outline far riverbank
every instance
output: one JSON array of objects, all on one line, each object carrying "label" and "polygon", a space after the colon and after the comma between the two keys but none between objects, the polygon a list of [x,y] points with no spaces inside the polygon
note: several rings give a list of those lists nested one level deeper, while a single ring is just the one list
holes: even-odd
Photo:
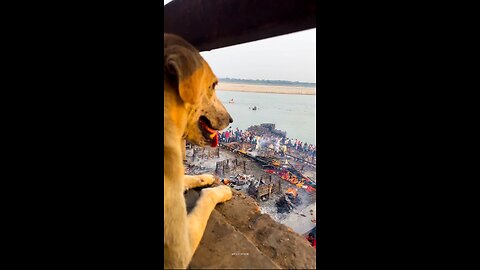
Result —
[{"label": "far riverbank", "polygon": [[227,91],[248,92],[265,93],[286,94],[309,95],[316,95],[316,88],[298,87],[287,86],[265,85],[242,84],[236,83],[231,83],[219,82],[216,89],[220,91]]}]

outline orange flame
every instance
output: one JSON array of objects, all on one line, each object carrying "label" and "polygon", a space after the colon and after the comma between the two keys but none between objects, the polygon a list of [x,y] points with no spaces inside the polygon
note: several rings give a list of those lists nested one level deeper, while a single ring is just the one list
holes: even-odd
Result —
[{"label": "orange flame", "polygon": [[296,190],[292,188],[288,188],[287,193],[286,191],[287,195],[289,193],[295,196],[296,198],[297,194],[297,191]]}]

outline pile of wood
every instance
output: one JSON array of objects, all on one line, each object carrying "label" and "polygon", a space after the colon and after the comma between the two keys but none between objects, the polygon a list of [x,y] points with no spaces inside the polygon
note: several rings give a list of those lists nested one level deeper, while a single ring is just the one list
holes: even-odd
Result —
[{"label": "pile of wood", "polygon": [[252,126],[247,129],[247,131],[252,132],[257,135],[261,136],[268,135],[273,135],[281,137],[286,137],[287,132],[275,129],[275,124],[267,123],[262,123],[264,124],[256,125]]},{"label": "pile of wood", "polygon": [[270,198],[271,194],[278,192],[281,192],[281,182],[279,181],[274,182],[269,179],[270,176],[266,176],[264,180],[262,176],[260,181],[256,182],[254,181],[250,182],[250,184],[247,192],[251,196],[257,200],[266,201]]},{"label": "pile of wood", "polygon": [[267,134],[271,133],[269,128],[259,125],[255,125],[248,128],[247,131],[254,133],[256,135],[260,136],[269,135]]}]

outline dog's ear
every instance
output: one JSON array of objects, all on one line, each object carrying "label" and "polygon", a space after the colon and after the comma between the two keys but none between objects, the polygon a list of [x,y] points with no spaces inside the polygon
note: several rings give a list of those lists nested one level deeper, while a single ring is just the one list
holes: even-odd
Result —
[{"label": "dog's ear", "polygon": [[173,46],[164,49],[164,62],[165,70],[169,76],[177,86],[179,93],[179,95],[184,102],[194,104],[199,100],[201,89],[201,80],[203,73],[203,71],[201,59],[197,52],[181,46]]}]

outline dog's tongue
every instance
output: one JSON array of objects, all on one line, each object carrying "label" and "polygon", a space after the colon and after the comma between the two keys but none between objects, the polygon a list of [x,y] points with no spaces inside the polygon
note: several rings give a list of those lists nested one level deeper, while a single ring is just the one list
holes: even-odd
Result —
[{"label": "dog's tongue", "polygon": [[218,132],[215,132],[215,134],[213,138],[213,140],[211,144],[211,147],[215,147],[218,146]]},{"label": "dog's tongue", "polygon": [[214,147],[218,146],[218,140],[219,142],[218,135],[218,131],[209,127],[208,126],[208,125],[202,122],[203,127],[209,132],[212,133],[208,136],[214,141],[212,141],[211,146]]},{"label": "dog's tongue", "polygon": [[217,131],[207,126],[209,125],[205,124],[204,125],[205,129],[209,132],[212,133],[216,133]]}]

